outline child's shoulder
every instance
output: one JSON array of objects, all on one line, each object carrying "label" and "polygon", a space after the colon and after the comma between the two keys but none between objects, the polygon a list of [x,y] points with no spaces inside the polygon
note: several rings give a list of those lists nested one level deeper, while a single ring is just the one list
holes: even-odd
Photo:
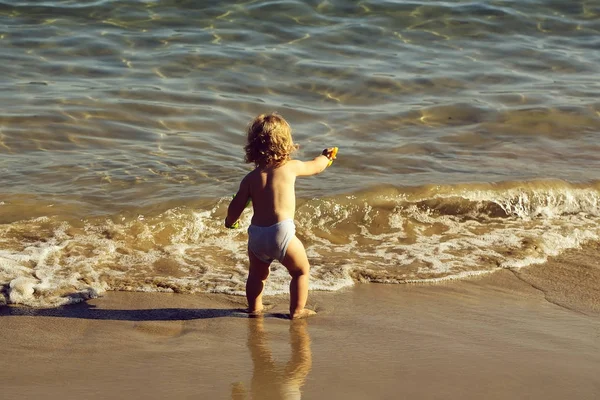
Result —
[{"label": "child's shoulder", "polygon": [[292,170],[296,169],[302,165],[303,165],[303,161],[295,159],[290,159],[282,166]]},{"label": "child's shoulder", "polygon": [[290,159],[283,164],[276,168],[285,174],[288,175],[297,175],[303,164],[303,162],[299,160],[291,159]]},{"label": "child's shoulder", "polygon": [[243,182],[247,182],[253,179],[253,177],[254,177],[260,174],[260,168],[256,167],[247,173],[242,180]]}]

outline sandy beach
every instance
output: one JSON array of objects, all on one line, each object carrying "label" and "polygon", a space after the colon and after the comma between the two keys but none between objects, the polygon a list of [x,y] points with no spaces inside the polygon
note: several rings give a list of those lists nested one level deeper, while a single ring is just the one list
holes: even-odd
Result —
[{"label": "sandy beach", "polygon": [[592,399],[600,396],[600,315],[593,310],[577,311],[548,301],[542,291],[526,283],[508,270],[480,278],[433,285],[396,285],[362,284],[340,292],[311,292],[310,304],[320,314],[307,320],[290,322],[282,317],[288,305],[284,296],[267,299],[274,307],[262,318],[248,318],[240,310],[244,299],[234,296],[111,292],[87,303],[46,310],[12,307],[0,308],[0,338],[2,345],[2,392],[11,398],[27,399],[128,398],[285,399],[289,398],[328,399],[456,398],[467,399]]}]

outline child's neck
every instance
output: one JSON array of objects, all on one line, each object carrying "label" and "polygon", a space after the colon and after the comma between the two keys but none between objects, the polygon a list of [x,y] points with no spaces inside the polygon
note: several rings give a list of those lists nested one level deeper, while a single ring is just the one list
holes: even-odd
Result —
[{"label": "child's neck", "polygon": [[281,162],[277,163],[262,164],[258,164],[257,163],[256,168],[261,170],[274,169],[278,168],[286,164],[290,159],[288,159],[290,158],[286,159]]}]

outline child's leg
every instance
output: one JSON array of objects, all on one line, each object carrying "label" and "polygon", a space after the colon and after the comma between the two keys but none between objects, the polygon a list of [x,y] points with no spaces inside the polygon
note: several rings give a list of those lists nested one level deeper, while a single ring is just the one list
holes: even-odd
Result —
[{"label": "child's leg", "polygon": [[263,310],[262,295],[266,279],[268,278],[270,271],[269,269],[270,263],[266,263],[258,259],[248,248],[249,264],[249,273],[246,285],[246,295],[248,303],[248,312],[259,312]]},{"label": "child's leg", "polygon": [[309,280],[309,273],[310,267],[306,253],[303,245],[296,236],[290,242],[287,248],[286,254],[282,262],[289,272],[292,278],[290,285],[290,318],[300,318],[315,314],[313,311],[305,309],[308,296]]}]

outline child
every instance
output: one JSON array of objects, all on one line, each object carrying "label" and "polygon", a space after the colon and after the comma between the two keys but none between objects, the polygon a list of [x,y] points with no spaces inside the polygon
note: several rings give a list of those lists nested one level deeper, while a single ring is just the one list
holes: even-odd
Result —
[{"label": "child", "polygon": [[291,276],[290,291],[290,319],[303,318],[316,313],[305,308],[308,295],[309,271],[310,267],[304,247],[295,234],[294,216],[295,212],[295,181],[297,176],[310,176],[322,172],[334,158],[333,148],[324,149],[322,154],[311,161],[304,162],[291,159],[291,153],[298,148],[293,142],[290,125],[277,113],[259,115],[250,124],[247,131],[247,143],[245,147],[245,162],[255,164],[255,169],[244,177],[237,193],[229,205],[225,225],[228,229],[234,225],[243,211],[247,203],[251,198],[254,212],[248,232],[249,275],[246,284],[246,294],[249,313],[259,313],[263,310],[262,295],[271,262],[276,259],[286,267]]}]

